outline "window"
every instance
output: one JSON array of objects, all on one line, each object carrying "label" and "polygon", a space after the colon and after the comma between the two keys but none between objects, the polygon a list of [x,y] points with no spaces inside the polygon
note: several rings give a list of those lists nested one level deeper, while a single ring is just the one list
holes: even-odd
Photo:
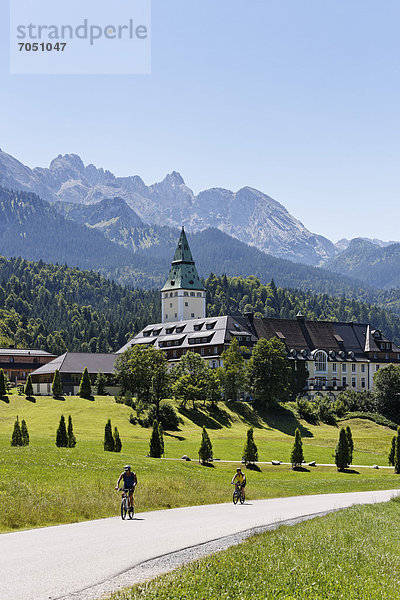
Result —
[{"label": "window", "polygon": [[185,302],[185,307],[188,307],[188,302]]},{"label": "window", "polygon": [[189,295],[187,291],[185,291],[184,294],[185,298],[186,297]]},{"label": "window", "polygon": [[171,341],[167,341],[167,345],[168,347],[171,346],[172,342]]},{"label": "window", "polygon": [[337,371],[337,363],[333,363],[332,366],[332,372],[336,373]]},{"label": "window", "polygon": [[373,356],[373,357],[375,361],[378,357],[378,356],[375,352]]},{"label": "window", "polygon": [[191,313],[191,318],[194,318],[194,313]]},{"label": "window", "polygon": [[365,377],[362,377],[361,380],[361,388],[365,389],[366,385],[366,382]]},{"label": "window", "polygon": [[168,319],[168,314],[166,314],[165,317],[166,318]]},{"label": "window", "polygon": [[216,346],[214,346],[214,354],[218,354],[218,347]]},{"label": "window", "polygon": [[375,365],[375,371],[378,371],[380,367],[380,365]]},{"label": "window", "polygon": [[204,355],[205,351],[204,347],[202,347],[200,353],[201,351],[201,355]]},{"label": "window", "polygon": [[170,303],[170,309],[172,307],[172,303]]},{"label": "window", "polygon": [[195,295],[195,292],[191,292],[190,295],[192,297],[196,296]]},{"label": "window", "polygon": [[342,385],[344,388],[347,387],[347,378],[348,377],[344,376],[342,378]]},{"label": "window", "polygon": [[201,297],[202,296],[201,292],[198,292],[197,295],[197,297]]},{"label": "window", "polygon": [[199,324],[195,324],[193,329],[195,330],[193,331],[200,331],[202,329],[203,323]]},{"label": "window", "polygon": [[177,318],[177,313],[175,313],[175,318]]},{"label": "window", "polygon": [[315,371],[318,372],[326,372],[327,368],[327,360],[326,353],[322,351],[318,351],[315,355]]},{"label": "window", "polygon": [[389,358],[389,353],[386,353],[385,355],[385,359],[388,360]]},{"label": "window", "polygon": [[177,356],[177,352],[175,349],[173,352],[173,357],[176,358]]},{"label": "window", "polygon": [[171,297],[173,297],[173,293],[171,291],[170,296]]},{"label": "window", "polygon": [[191,345],[195,343],[195,341],[196,340],[192,339],[187,340],[189,341],[189,345],[190,343]]},{"label": "window", "polygon": [[343,363],[342,366],[342,372],[345,373],[347,372],[347,364]]},{"label": "window", "polygon": [[178,292],[176,291],[174,295],[177,296],[178,296]]},{"label": "window", "polygon": [[352,388],[356,388],[356,377],[352,377]]},{"label": "window", "polygon": [[365,364],[361,364],[361,372],[364,373],[365,373]]},{"label": "window", "polygon": [[352,373],[355,373],[357,369],[356,368],[356,364],[353,363],[351,366],[352,366]]}]

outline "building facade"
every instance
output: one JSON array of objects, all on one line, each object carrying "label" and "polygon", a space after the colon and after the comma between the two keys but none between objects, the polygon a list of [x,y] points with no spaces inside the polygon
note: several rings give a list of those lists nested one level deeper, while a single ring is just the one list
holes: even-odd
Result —
[{"label": "building facade", "polygon": [[14,384],[23,384],[26,382],[28,375],[41,366],[46,364],[53,360],[56,356],[42,350],[32,349],[0,348],[0,369],[2,369],[10,382]]}]

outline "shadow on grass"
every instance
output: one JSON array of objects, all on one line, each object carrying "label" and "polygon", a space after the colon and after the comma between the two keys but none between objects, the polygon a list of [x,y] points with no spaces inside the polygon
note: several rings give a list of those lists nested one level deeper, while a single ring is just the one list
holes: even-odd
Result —
[{"label": "shadow on grass", "polygon": [[36,403],[36,398],[32,396],[26,396],[26,400],[32,403]]},{"label": "shadow on grass", "polygon": [[348,468],[349,469],[345,469],[341,471],[339,472],[341,472],[349,474],[360,474],[360,472],[358,472],[358,471],[354,469]]},{"label": "shadow on grass", "polygon": [[176,435],[169,433],[166,431],[164,431],[164,436],[166,436],[174,438],[180,441],[184,441],[186,438],[182,436]]},{"label": "shadow on grass", "polygon": [[259,413],[267,424],[273,429],[277,429],[283,433],[294,437],[295,429],[299,429],[302,437],[309,438],[314,437],[312,432],[306,427],[304,427],[291,411],[283,406],[279,405],[275,405],[269,409],[261,409]]},{"label": "shadow on grass", "polygon": [[58,401],[65,401],[65,398],[62,396],[57,396],[59,397],[53,396],[53,400],[54,399]]},{"label": "shadow on grass", "polygon": [[266,428],[266,425],[259,413],[253,406],[248,403],[240,401],[228,401],[226,404],[232,412],[236,413],[246,423],[256,428]]},{"label": "shadow on grass", "polygon": [[261,470],[259,466],[255,464],[249,464],[245,466],[245,468],[252,471],[261,472]]},{"label": "shadow on grass", "polygon": [[215,465],[209,462],[203,462],[205,463],[200,463],[202,466],[211,468],[215,468]]},{"label": "shadow on grass", "polygon": [[200,427],[204,426],[208,429],[221,429],[223,426],[219,421],[210,416],[206,414],[201,410],[197,409],[180,407],[178,412]]},{"label": "shadow on grass", "polygon": [[9,397],[7,396],[0,396],[0,400],[4,402],[5,403],[9,404],[10,402]]},{"label": "shadow on grass", "polygon": [[211,405],[207,409],[210,416],[224,427],[231,427],[232,419],[228,412],[217,405]]},{"label": "shadow on grass", "polygon": [[311,470],[305,467],[293,467],[292,470],[298,472],[305,472],[309,473],[310,471]]}]

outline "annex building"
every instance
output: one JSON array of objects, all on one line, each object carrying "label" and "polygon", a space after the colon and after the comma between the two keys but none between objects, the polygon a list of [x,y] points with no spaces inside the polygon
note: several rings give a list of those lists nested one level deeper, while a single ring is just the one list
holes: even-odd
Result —
[{"label": "annex building", "polygon": [[119,355],[133,346],[139,346],[144,349],[150,346],[163,350],[171,366],[177,364],[182,356],[189,351],[199,353],[212,369],[222,366],[222,355],[235,337],[244,351],[245,360],[250,357],[254,346],[259,339],[277,337],[285,346],[288,360],[295,364],[306,363],[309,375],[304,392],[311,398],[322,393],[332,397],[344,389],[350,388],[359,391],[372,389],[374,373],[380,368],[391,363],[400,364],[400,348],[380,331],[368,324],[321,321],[309,321],[299,313],[296,319],[259,318],[250,313],[240,316],[230,316],[206,317],[206,291],[197,271],[184,229],[182,230],[166,282],[161,291],[162,323],[148,324],[115,354],[68,353],[56,358],[48,356],[45,364],[33,371],[32,380],[36,394],[50,394],[55,370],[59,369],[65,393],[77,394],[82,371],[87,367],[93,384],[98,373],[103,372],[108,378],[107,392],[115,394],[119,393],[113,380],[114,364]]}]

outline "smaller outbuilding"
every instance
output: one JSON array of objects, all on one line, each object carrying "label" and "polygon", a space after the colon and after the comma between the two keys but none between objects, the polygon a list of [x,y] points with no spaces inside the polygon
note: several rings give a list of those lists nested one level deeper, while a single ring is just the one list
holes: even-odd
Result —
[{"label": "smaller outbuilding", "polygon": [[118,388],[115,383],[114,366],[117,356],[116,354],[97,353],[69,353],[67,352],[41,367],[32,372],[31,376],[35,395],[51,395],[53,378],[56,370],[59,370],[63,388],[64,395],[76,395],[79,390],[79,386],[84,368],[87,367],[92,385],[94,384],[98,374],[101,372],[106,376],[107,381],[105,390],[107,394],[114,395],[118,395]]},{"label": "smaller outbuilding", "polygon": [[49,353],[43,350],[33,349],[22,349],[11,347],[7,348],[0,348],[0,369],[2,369],[10,382],[14,384],[23,384],[26,382],[28,375],[41,366],[47,364],[55,358],[55,355]]}]

